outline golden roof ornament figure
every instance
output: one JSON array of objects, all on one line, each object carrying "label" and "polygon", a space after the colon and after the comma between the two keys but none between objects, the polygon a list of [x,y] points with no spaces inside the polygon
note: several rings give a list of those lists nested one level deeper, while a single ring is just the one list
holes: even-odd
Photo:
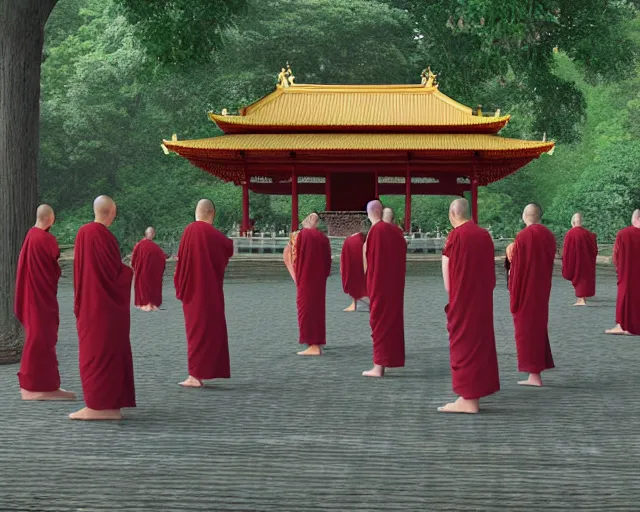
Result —
[{"label": "golden roof ornament figure", "polygon": [[289,62],[287,62],[285,67],[281,68],[281,70],[277,77],[278,85],[286,88],[294,85],[295,76],[293,74]]},{"label": "golden roof ornament figure", "polygon": [[278,81],[278,85],[282,86],[283,87],[288,87],[289,85],[286,74],[287,74],[286,69],[283,67],[278,75],[277,79]]},{"label": "golden roof ornament figure", "polygon": [[227,116],[228,114],[228,110],[227,108],[223,108],[221,112],[222,117],[223,116]]},{"label": "golden roof ornament figure", "polygon": [[437,75],[432,72],[429,65],[428,68],[422,71],[421,76],[421,84],[427,87],[438,87],[436,81]]},{"label": "golden roof ornament figure", "polygon": [[286,75],[288,82],[290,86],[294,85],[295,76],[293,74],[288,61],[286,64],[287,67],[287,71]]}]

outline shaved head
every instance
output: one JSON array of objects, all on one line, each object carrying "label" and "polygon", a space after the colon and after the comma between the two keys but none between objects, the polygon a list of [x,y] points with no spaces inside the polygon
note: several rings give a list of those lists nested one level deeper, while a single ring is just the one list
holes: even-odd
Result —
[{"label": "shaved head", "polygon": [[526,206],[523,212],[523,216],[522,217],[524,221],[527,226],[535,224],[540,224],[542,215],[542,210],[540,206],[534,203],[533,203]]},{"label": "shaved head", "polygon": [[469,203],[466,198],[460,198],[453,201],[450,206],[449,211],[449,218],[452,226],[456,227],[470,220],[469,210],[470,212]]},{"label": "shaved head", "polygon": [[583,218],[581,213],[577,212],[579,213],[575,213],[572,217],[571,222],[572,227],[582,227],[583,222]]},{"label": "shaved head", "polygon": [[390,207],[385,207],[383,210],[382,215],[383,222],[392,223],[395,217],[393,209],[389,208]]},{"label": "shaved head", "polygon": [[302,222],[303,229],[304,228],[312,228],[310,229],[317,228],[317,227],[320,221],[320,218],[318,214],[314,212],[307,216]]},{"label": "shaved head", "polygon": [[216,212],[214,203],[208,199],[200,199],[197,204],[195,213],[195,217],[197,221],[203,221],[212,224],[215,218]]},{"label": "shaved head", "polygon": [[383,212],[383,208],[382,203],[378,200],[372,200],[367,205],[367,214],[372,224],[374,224],[382,219]]},{"label": "shaved head", "polygon": [[155,236],[156,232],[154,227],[148,227],[145,231],[145,238],[149,240],[153,240]]},{"label": "shaved head", "polygon": [[632,225],[636,227],[636,228],[640,228],[640,209],[637,209],[633,212],[632,217]]},{"label": "shaved head", "polygon": [[37,208],[36,217],[36,222],[35,226],[45,230],[49,229],[53,225],[55,221],[55,215],[52,207],[46,204],[42,204]]},{"label": "shaved head", "polygon": [[94,201],[93,206],[95,218],[95,222],[101,223],[108,227],[113,223],[117,213],[116,204],[109,196],[103,195],[98,197]]}]

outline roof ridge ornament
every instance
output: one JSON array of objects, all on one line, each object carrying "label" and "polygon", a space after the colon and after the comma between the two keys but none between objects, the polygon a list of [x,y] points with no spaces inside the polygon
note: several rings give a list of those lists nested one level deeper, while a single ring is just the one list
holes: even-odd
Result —
[{"label": "roof ridge ornament", "polygon": [[278,83],[281,87],[287,88],[294,85],[295,76],[293,74],[289,63],[287,60],[286,64],[286,68],[282,67],[280,72],[277,77]]},{"label": "roof ridge ornament", "polygon": [[438,88],[439,86],[436,81],[437,75],[432,72],[430,66],[429,66],[421,72],[421,84],[428,88],[433,87]]}]

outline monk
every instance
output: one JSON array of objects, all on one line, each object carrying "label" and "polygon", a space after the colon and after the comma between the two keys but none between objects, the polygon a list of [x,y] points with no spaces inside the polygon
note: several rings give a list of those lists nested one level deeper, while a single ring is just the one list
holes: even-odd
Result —
[{"label": "monk", "polygon": [[512,243],[506,246],[506,254],[504,263],[505,275],[507,285],[507,289],[508,289],[511,264],[513,252],[514,243]]},{"label": "monk", "polygon": [[18,261],[14,308],[14,313],[25,329],[25,341],[20,368],[18,375],[22,400],[32,401],[41,400],[75,400],[75,394],[60,388],[61,379],[59,374],[56,350],[59,322],[59,307],[57,299],[58,283],[61,273],[58,261],[60,252],[56,239],[49,231],[55,220],[54,210],[48,205],[40,205],[37,210],[35,226],[29,230],[24,240]]},{"label": "monk", "polygon": [[74,420],[122,420],[121,408],[136,407],[133,364],[130,337],[130,300],[133,270],[122,263],[118,241],[108,228],[114,221],[117,211],[115,202],[107,196],[99,196],[94,202],[95,221],[81,227],[76,236],[74,251],[74,312],[76,317],[79,342],[79,366],[86,407],[69,416]]},{"label": "monk", "polygon": [[555,238],[551,231],[541,224],[541,208],[535,204],[530,204],[524,209],[523,218],[526,226],[515,238],[510,273],[509,287],[510,293],[510,308],[514,319],[518,366],[518,371],[529,373],[528,379],[517,384],[526,386],[542,387],[541,371],[554,368],[548,333],[549,302],[552,283],[552,277],[556,248]]},{"label": "monk", "polygon": [[322,349],[326,342],[326,283],[331,271],[331,248],[329,240],[324,234],[317,229],[320,219],[316,213],[312,213],[302,222],[303,228],[291,235],[288,250],[284,255],[285,263],[291,274],[297,288],[297,296],[296,301],[298,314],[299,334],[299,343],[309,345],[306,349],[297,354],[304,356],[322,356]]},{"label": "monk", "polygon": [[563,278],[572,282],[577,300],[574,306],[586,306],[586,299],[594,296],[596,289],[596,262],[598,251],[597,238],[595,234],[582,227],[583,219],[581,213],[575,213],[571,220],[572,227],[565,236],[562,257],[562,270]]},{"label": "monk", "polygon": [[[383,208],[383,216],[382,220],[387,223],[391,224],[397,227],[397,228],[403,235],[404,237],[404,232],[402,228],[395,223],[395,214],[392,208],[388,207],[384,207],[386,208]],[[407,245],[408,244],[408,240],[406,240]]]},{"label": "monk", "polygon": [[606,331],[607,334],[620,335],[640,335],[640,212],[639,208],[632,213],[632,225],[619,231],[614,246],[613,259],[618,275],[618,288],[616,308],[616,326],[612,329]]},{"label": "monk", "polygon": [[493,239],[490,234],[470,220],[468,200],[456,199],[450,206],[449,219],[454,229],[448,235],[442,258],[442,268],[444,285],[449,297],[449,303],[445,308],[450,341],[450,360],[453,390],[459,398],[455,401],[439,408],[438,412],[475,414],[479,412],[479,400],[500,390],[498,364],[493,319],[493,293],[496,283]]},{"label": "monk", "polygon": [[393,209],[389,207],[385,207],[384,209],[383,207],[383,219],[382,219],[384,222],[393,224],[394,222],[395,215]]},{"label": "monk", "polygon": [[340,269],[343,288],[344,292],[352,298],[352,304],[343,310],[346,312],[353,312],[357,310],[358,301],[364,301],[367,297],[366,283],[363,262],[363,248],[366,235],[360,231],[346,238],[342,248],[340,262]]},{"label": "monk", "polygon": [[196,220],[185,229],[180,242],[174,281],[177,299],[182,301],[185,321],[188,352],[188,378],[179,384],[185,387],[204,387],[203,381],[222,378],[230,379],[230,364],[223,284],[225,270],[233,253],[233,242],[213,226],[216,212],[213,202],[207,199],[201,199],[197,204],[195,215]]},{"label": "monk", "polygon": [[168,256],[153,240],[155,236],[155,229],[152,227],[148,227],[145,232],[145,237],[139,242],[134,247],[131,258],[131,265],[134,271],[135,306],[143,311],[158,311],[162,303],[162,284],[166,263]]},{"label": "monk", "polygon": [[368,233],[364,248],[365,267],[370,303],[370,325],[372,330],[373,350],[373,368],[361,375],[368,377],[383,377],[386,368],[403,367],[405,362],[404,331],[404,322],[403,318],[407,244],[399,229],[391,224],[382,221],[382,204],[377,199],[367,204],[367,213],[372,226]]}]

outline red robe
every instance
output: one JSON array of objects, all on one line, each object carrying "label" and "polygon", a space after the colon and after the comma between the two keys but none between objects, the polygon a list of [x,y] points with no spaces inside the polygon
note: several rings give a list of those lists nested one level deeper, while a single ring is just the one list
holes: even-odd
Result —
[{"label": "red robe", "polygon": [[554,367],[548,333],[549,304],[556,247],[555,237],[550,230],[541,224],[527,226],[517,235],[514,246],[509,279],[510,299],[510,307],[514,320],[519,372],[538,373]]},{"label": "red robe", "polygon": [[145,306],[149,304],[159,307],[162,303],[162,284],[163,276],[168,256],[164,252],[153,240],[144,239],[137,243],[133,250],[131,260],[131,265],[134,271],[135,281],[135,299],[134,304],[137,306]]},{"label": "red robe", "polygon": [[572,282],[575,289],[575,293],[576,297],[581,298],[594,297],[596,290],[596,260],[598,252],[597,239],[595,234],[581,227],[575,227],[568,231],[565,236],[562,259],[562,270],[563,278]]},{"label": "red robe", "polygon": [[331,248],[329,240],[323,233],[314,228],[305,228],[292,235],[291,240],[294,270],[296,278],[297,292],[296,302],[298,314],[299,334],[299,343],[311,345],[326,345],[326,282],[331,270]]},{"label": "red robe", "polygon": [[453,392],[466,399],[478,399],[492,394],[500,390],[498,363],[493,322],[493,293],[496,281],[493,241],[489,233],[472,222],[467,222],[450,232],[442,255],[449,258],[449,303],[445,309],[447,316],[447,327],[450,338],[450,362],[452,374]]},{"label": "red robe", "polygon": [[373,348],[373,363],[385,367],[403,367],[405,360],[404,331],[403,313],[407,244],[399,229],[393,225],[380,221],[371,227],[367,236],[366,247],[367,273],[367,286],[370,302],[370,325],[372,330]]},{"label": "red robe", "polygon": [[80,228],[76,237],[74,252],[74,312],[77,319],[77,328],[79,340],[79,359],[80,373],[86,406],[95,410],[117,409],[136,406],[133,365],[130,338],[130,299],[133,270],[122,263],[118,241],[108,228],[98,222],[92,222]]},{"label": "red robe", "polygon": [[223,284],[225,270],[233,252],[233,242],[209,223],[197,220],[186,227],[180,242],[174,281],[177,299],[182,301],[185,321],[188,353],[188,370],[190,375],[200,380],[208,380],[218,378],[230,378],[230,364]]},{"label": "red robe", "polygon": [[24,327],[26,335],[20,369],[18,374],[20,387],[25,390],[35,392],[50,392],[60,389],[60,378],[56,353],[59,322],[59,307],[57,299],[57,289],[61,271],[58,262],[60,251],[55,237],[47,231],[34,227],[27,232],[18,261],[14,308],[15,315]]},{"label": "red robe", "polygon": [[366,236],[362,233],[357,233],[346,238],[343,245],[341,253],[340,266],[342,282],[344,292],[356,300],[360,299],[367,296],[365,276],[363,261],[363,248]]},{"label": "red robe", "polygon": [[617,235],[614,247],[614,261],[618,275],[618,288],[616,310],[616,323],[620,324],[623,330],[635,335],[640,335],[640,229],[633,226],[630,226],[621,230]]}]

